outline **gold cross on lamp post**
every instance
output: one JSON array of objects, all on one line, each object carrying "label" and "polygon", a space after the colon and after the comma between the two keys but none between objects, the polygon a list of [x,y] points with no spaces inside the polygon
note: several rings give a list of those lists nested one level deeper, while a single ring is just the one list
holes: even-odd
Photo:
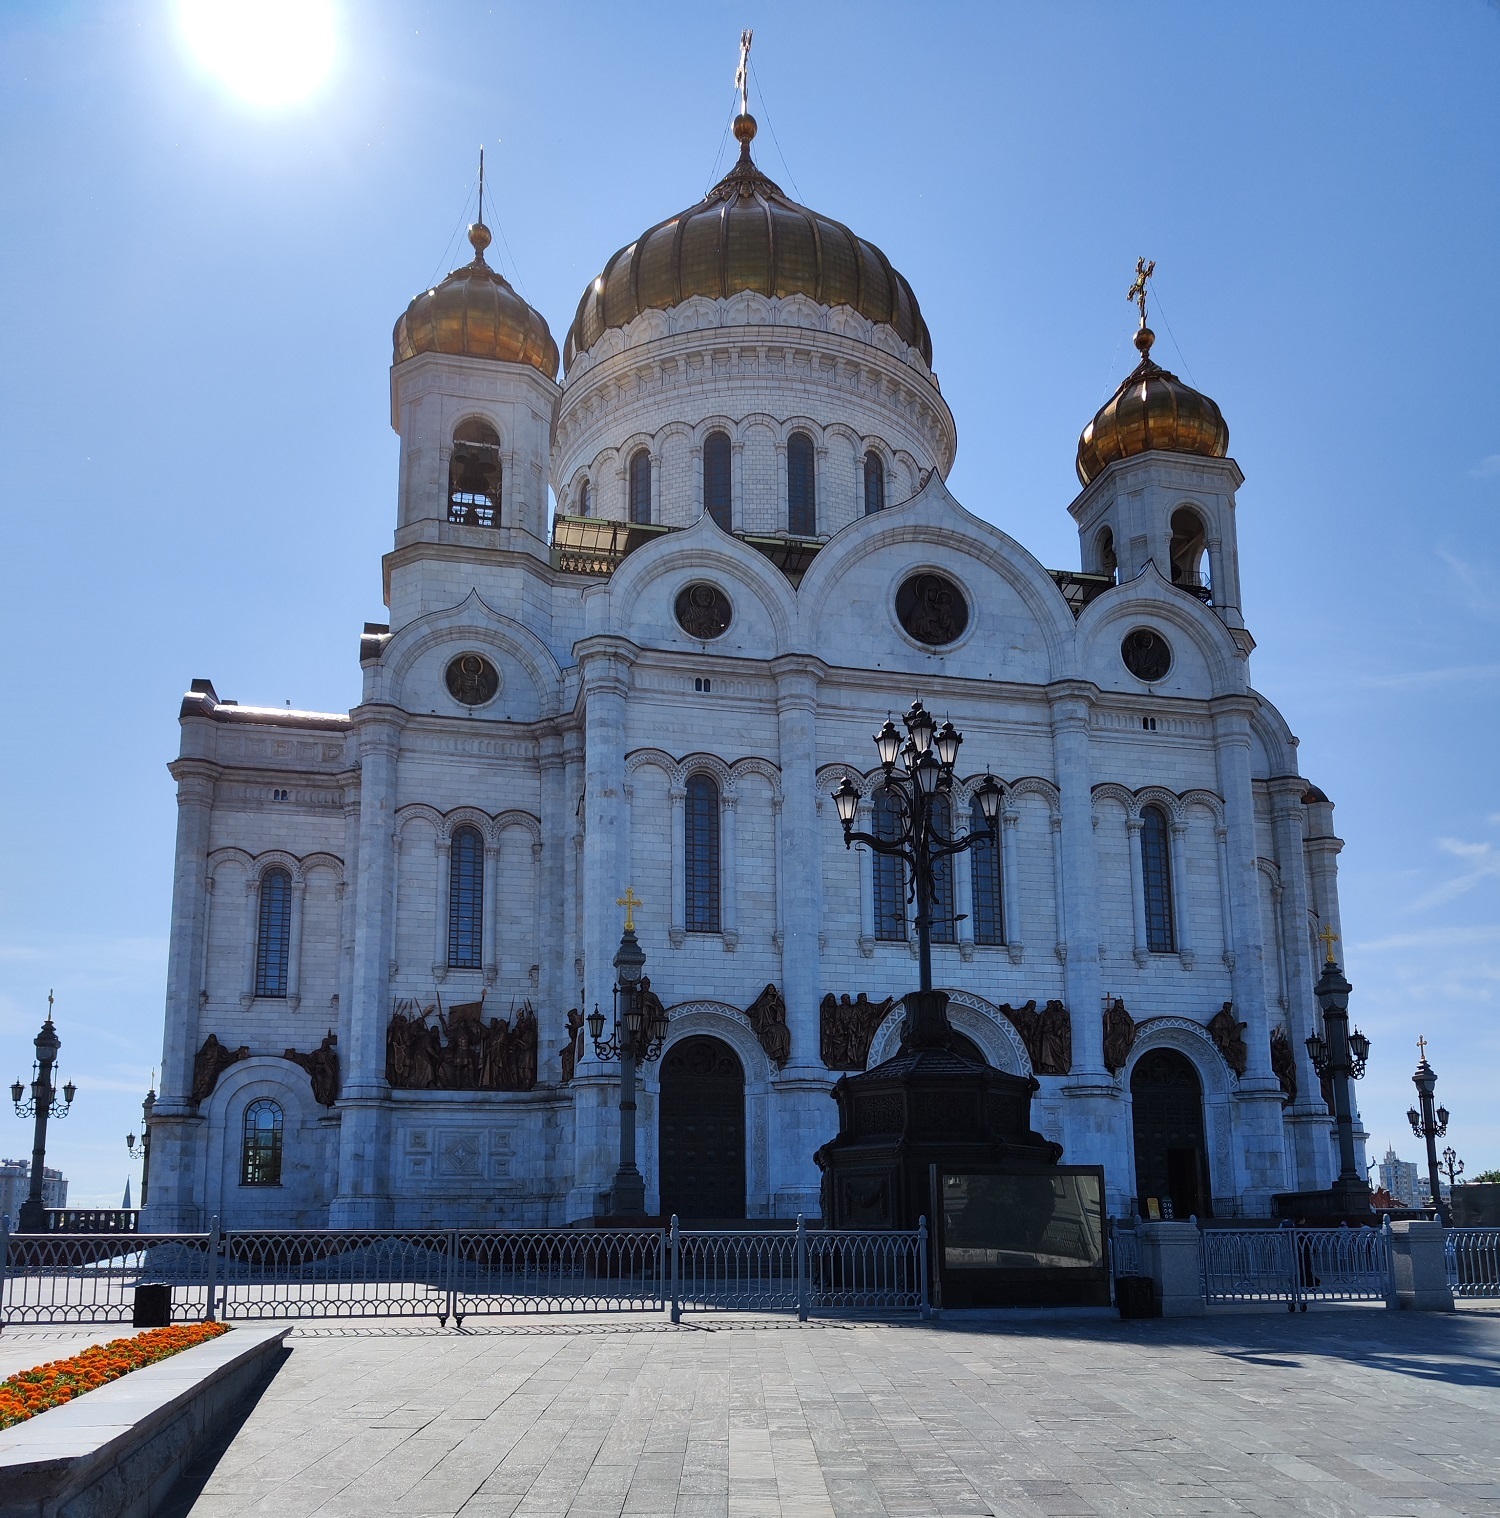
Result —
[{"label": "gold cross on lamp post", "polygon": [[632,886],[628,886],[623,897],[617,899],[616,904],[626,908],[626,918],[624,926],[627,931],[634,931],[635,927],[633,919],[634,908],[643,904],[642,900],[636,897]]},{"label": "gold cross on lamp post", "polygon": [[1419,1055],[1422,1061],[1425,1062],[1425,1051],[1427,1042],[1424,1036],[1419,1036],[1417,1041],[1419,1049]]},{"label": "gold cross on lamp post", "polygon": [[1323,928],[1317,935],[1318,939],[1323,942],[1325,947],[1326,963],[1332,964],[1336,962],[1333,950],[1333,944],[1338,941],[1338,936],[1334,933],[1330,924],[1325,924]]}]

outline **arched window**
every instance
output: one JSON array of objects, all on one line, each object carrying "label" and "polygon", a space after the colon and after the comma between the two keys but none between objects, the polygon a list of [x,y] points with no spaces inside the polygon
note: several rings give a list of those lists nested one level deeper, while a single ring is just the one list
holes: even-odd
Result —
[{"label": "arched window", "polygon": [[[954,882],[954,861],[951,855],[934,861],[933,899],[931,905],[931,942],[952,943],[956,941],[956,912]],[[931,813],[934,830],[940,842],[950,841],[952,830],[950,801],[946,795],[938,794],[932,798]]]},{"label": "arched window", "polygon": [[984,945],[999,945],[1005,943],[1002,893],[1003,885],[1000,850],[992,838],[979,801],[975,799],[971,804],[969,827],[977,839],[970,852],[972,888],[972,914],[974,942]]},{"label": "arched window", "polygon": [[651,508],[651,480],[652,470],[650,452],[643,448],[636,451],[630,459],[628,473],[629,503],[629,521],[634,524],[650,525],[652,519]]},{"label": "arched window", "polygon": [[1206,549],[1206,532],[1202,519],[1191,508],[1181,507],[1173,513],[1170,524],[1171,530],[1170,554],[1172,583],[1194,592],[1206,600],[1209,594],[1208,578],[1203,572]]},{"label": "arched window", "polygon": [[484,849],[481,833],[471,825],[454,830],[450,846],[449,939],[448,964],[450,968],[476,969],[481,967],[483,948]]},{"label": "arched window", "polygon": [[732,531],[731,441],[726,431],[716,430],[708,435],[703,444],[703,493],[705,510],[724,531]]},{"label": "arched window", "polygon": [[578,515],[586,517],[591,515],[591,486],[589,481],[586,477],[581,483],[578,500]]},{"label": "arched window", "polygon": [[815,455],[813,441],[807,433],[798,431],[791,434],[787,444],[787,474],[788,530],[792,535],[816,536]]},{"label": "arched window", "polygon": [[[904,866],[899,856],[873,853],[874,918],[875,938],[905,942],[908,936]],[[893,841],[901,835],[902,815],[888,792],[881,790],[875,793],[873,811],[873,834],[883,841]]]},{"label": "arched window", "polygon": [[450,462],[448,496],[448,518],[450,522],[488,528],[498,526],[501,500],[501,477],[500,438],[494,427],[480,419],[472,418],[462,422],[455,431]]},{"label": "arched window", "polygon": [[687,779],[685,803],[684,865],[686,892],[686,929],[694,932],[715,933],[720,931],[720,797],[718,785],[711,775],[696,773]]},{"label": "arched window", "polygon": [[1110,528],[1106,527],[1098,535],[1095,546],[1096,558],[1096,572],[1113,575],[1117,572],[1118,562],[1113,533]]},{"label": "arched window", "polygon": [[292,882],[289,872],[285,868],[275,867],[265,871],[260,880],[256,948],[255,997],[286,998],[290,955],[290,937]]},{"label": "arched window", "polygon": [[241,1186],[278,1186],[281,1182],[284,1120],[281,1107],[270,1099],[257,1099],[246,1108],[243,1129],[241,1175]]},{"label": "arched window", "polygon": [[1158,806],[1147,806],[1142,810],[1141,857],[1144,891],[1147,945],[1151,953],[1171,953],[1175,951],[1169,849],[1169,825],[1165,813]]},{"label": "arched window", "polygon": [[864,455],[864,514],[873,514],[884,509],[886,504],[886,482],[883,461],[875,451],[871,450]]}]

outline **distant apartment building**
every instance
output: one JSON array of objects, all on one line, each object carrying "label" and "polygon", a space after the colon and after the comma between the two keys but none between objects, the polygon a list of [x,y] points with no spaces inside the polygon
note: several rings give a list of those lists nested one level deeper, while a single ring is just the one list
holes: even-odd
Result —
[{"label": "distant apartment building", "polygon": [[1398,1205],[1409,1207],[1421,1206],[1427,1200],[1417,1164],[1400,1160],[1395,1153],[1393,1146],[1388,1146],[1386,1154],[1378,1167],[1381,1187],[1388,1192]]},{"label": "distant apartment building", "polygon": [[[14,1228],[21,1206],[28,1196],[30,1189],[30,1160],[0,1159],[0,1216],[9,1217]],[[43,1175],[43,1203],[48,1208],[64,1208],[67,1203],[68,1181],[61,1171],[51,1167],[45,1167]]]}]

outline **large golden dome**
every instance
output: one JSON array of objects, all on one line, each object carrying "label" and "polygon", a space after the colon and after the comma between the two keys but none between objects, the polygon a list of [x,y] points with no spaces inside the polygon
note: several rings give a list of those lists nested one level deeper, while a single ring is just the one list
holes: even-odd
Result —
[{"label": "large golden dome", "polygon": [[743,113],[735,118],[734,132],[742,147],[738,164],[700,203],[654,226],[612,257],[583,295],[565,345],[565,365],[592,346],[608,329],[623,327],[645,310],[671,308],[695,296],[725,298],[746,290],[778,298],[800,293],[825,306],[850,306],[873,322],[889,325],[931,365],[931,339],[912,288],[878,248],[835,221],[791,201],[752,161],[749,148],[757,127],[753,117]]},{"label": "large golden dome", "polygon": [[1076,466],[1080,482],[1086,485],[1113,462],[1155,449],[1218,458],[1227,454],[1229,436],[1227,425],[1217,404],[1153,362],[1149,355],[1155,334],[1143,322],[1134,339],[1142,360],[1083,431],[1078,444]]},{"label": "large golden dome", "polygon": [[472,261],[449,274],[440,284],[413,299],[392,332],[395,364],[420,353],[432,352],[529,365],[555,380],[559,361],[558,349],[544,318],[517,294],[510,284],[486,263],[484,252],[492,237],[482,220],[469,228],[469,239],[476,252]]}]

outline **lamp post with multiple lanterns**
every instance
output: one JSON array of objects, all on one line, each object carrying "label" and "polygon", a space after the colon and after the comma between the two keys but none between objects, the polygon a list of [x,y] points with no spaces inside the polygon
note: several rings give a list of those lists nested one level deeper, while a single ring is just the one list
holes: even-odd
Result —
[{"label": "lamp post with multiple lanterns", "polygon": [[156,1098],[153,1073],[152,1085],[142,1104],[142,1125],[139,1140],[133,1132],[126,1135],[127,1153],[132,1160],[139,1159],[142,1163],[142,1171],[139,1204],[143,1208],[147,1201],[149,1181],[150,1146],[150,1126]]},{"label": "lamp post with multiple lanterns", "polygon": [[1418,1107],[1408,1109],[1408,1118],[1415,1136],[1425,1140],[1432,1205],[1445,1226],[1451,1226],[1451,1217],[1441,1198],[1439,1165],[1435,1141],[1446,1134],[1450,1116],[1447,1108],[1435,1104],[1436,1075],[1425,1055],[1426,1037],[1418,1037],[1420,1062],[1412,1078],[1418,1093]]},{"label": "lamp post with multiple lanterns", "polygon": [[11,1093],[16,1116],[35,1119],[28,1197],[20,1209],[19,1225],[22,1232],[45,1232],[47,1221],[43,1191],[47,1126],[50,1118],[62,1119],[67,1116],[77,1091],[71,1080],[62,1087],[62,1102],[58,1101],[53,1075],[61,1043],[52,1020],[53,994],[49,991],[48,1014],[34,1042],[35,1058],[29,1098],[25,1084],[18,1080],[11,1085]]},{"label": "lamp post with multiple lanterns", "polygon": [[627,909],[621,942],[613,961],[617,976],[614,992],[614,1023],[610,1038],[604,1039],[605,1017],[596,1004],[586,1023],[597,1056],[603,1061],[618,1059],[620,1066],[620,1161],[609,1196],[608,1217],[637,1217],[645,1213],[645,1182],[636,1162],[636,1064],[654,1061],[661,1053],[668,1022],[658,999],[648,1008],[642,981],[646,955],[637,941],[633,919],[634,907],[642,904],[635,896],[631,887],[617,903]]},{"label": "lamp post with multiple lanterns", "polygon": [[[984,831],[960,831],[953,825],[952,800],[956,760],[963,737],[948,720],[940,728],[918,698],[904,715],[905,737],[889,718],[873,739],[884,775],[879,789],[890,801],[896,822],[888,838],[853,828],[861,793],[846,772],[833,794],[847,847],[860,842],[880,854],[899,857],[905,865],[908,901],[914,901],[919,964],[918,1012],[908,1009],[907,1040],[922,1043],[948,1034],[945,1004],[932,996],[931,936],[937,863],[986,841],[997,845],[1001,786],[988,772],[975,792],[985,823]],[[948,803],[946,825],[938,817],[940,798]]]},{"label": "lamp post with multiple lanterns", "polygon": [[1348,1003],[1351,988],[1332,952],[1336,936],[1327,925],[1319,935],[1325,946],[1326,960],[1315,993],[1322,1009],[1323,1033],[1313,1032],[1305,1042],[1317,1075],[1330,1077],[1340,1156],[1340,1173],[1333,1186],[1343,1212],[1358,1213],[1370,1211],[1369,1183],[1359,1173],[1354,1146],[1352,1082],[1363,1077],[1370,1051],[1370,1040],[1358,1030],[1349,1028]]}]

